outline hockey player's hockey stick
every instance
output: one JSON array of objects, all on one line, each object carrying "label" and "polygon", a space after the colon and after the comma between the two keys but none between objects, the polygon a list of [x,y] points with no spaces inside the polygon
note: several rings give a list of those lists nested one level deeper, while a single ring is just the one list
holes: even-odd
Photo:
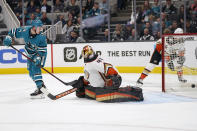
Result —
[{"label": "hockey player's hockey stick", "polygon": [[78,88],[73,88],[63,92],[57,95],[55,95],[55,96],[48,92],[46,88],[42,87],[40,90],[47,96],[51,99],[54,100],[56,100],[67,95],[72,93],[76,91],[77,89]]},{"label": "hockey player's hockey stick", "polygon": [[[63,81],[47,70],[40,65],[36,65],[39,67],[44,70],[44,71],[48,73],[61,82],[65,85],[71,85],[75,84],[73,80],[72,82],[67,82],[67,83]],[[29,60],[34,63],[35,63],[31,58],[27,56],[22,52],[14,47],[15,46],[10,45],[10,47],[17,51]]]}]

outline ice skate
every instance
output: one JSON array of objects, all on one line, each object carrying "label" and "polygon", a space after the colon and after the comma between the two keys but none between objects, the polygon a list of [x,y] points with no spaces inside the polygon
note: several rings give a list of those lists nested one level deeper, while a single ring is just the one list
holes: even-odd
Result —
[{"label": "ice skate", "polygon": [[41,99],[45,98],[45,97],[41,90],[40,89],[36,89],[33,93],[30,94],[32,100],[33,99]]},{"label": "ice skate", "polygon": [[140,87],[144,84],[143,83],[142,79],[139,78],[136,83],[135,87]]}]

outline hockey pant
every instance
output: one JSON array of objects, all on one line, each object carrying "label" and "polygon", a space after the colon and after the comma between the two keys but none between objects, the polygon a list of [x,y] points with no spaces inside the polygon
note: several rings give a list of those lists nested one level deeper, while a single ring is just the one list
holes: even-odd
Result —
[{"label": "hockey pant", "polygon": [[27,60],[27,68],[29,72],[29,75],[35,83],[38,89],[39,88],[41,87],[43,83],[42,76],[41,68],[36,66],[34,63],[29,60]]}]

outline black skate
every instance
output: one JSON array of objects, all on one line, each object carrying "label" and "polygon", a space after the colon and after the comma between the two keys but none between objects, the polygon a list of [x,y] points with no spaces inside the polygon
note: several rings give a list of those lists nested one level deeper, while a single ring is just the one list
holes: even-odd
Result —
[{"label": "black skate", "polygon": [[135,87],[141,87],[143,84],[143,80],[139,78],[136,83]]},{"label": "black skate", "polygon": [[32,100],[33,99],[41,99],[45,98],[45,97],[41,90],[40,89],[36,89],[33,93],[30,94]]}]

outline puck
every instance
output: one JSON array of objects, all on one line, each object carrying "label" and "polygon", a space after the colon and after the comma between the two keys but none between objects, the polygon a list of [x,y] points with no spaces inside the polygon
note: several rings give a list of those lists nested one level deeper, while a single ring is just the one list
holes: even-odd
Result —
[{"label": "puck", "polygon": [[195,84],[192,84],[191,87],[194,88],[195,88]]}]

